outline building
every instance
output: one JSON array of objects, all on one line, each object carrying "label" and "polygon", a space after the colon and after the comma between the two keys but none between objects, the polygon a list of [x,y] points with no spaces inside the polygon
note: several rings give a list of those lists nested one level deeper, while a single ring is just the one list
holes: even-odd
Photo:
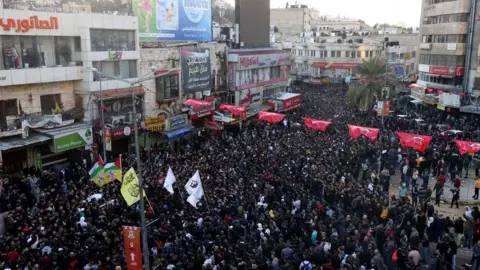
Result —
[{"label": "building", "polygon": [[[331,79],[342,79],[348,76],[355,75],[354,71],[354,67],[366,59],[377,57],[382,57],[383,53],[383,43],[376,40],[365,37],[349,37],[345,38],[339,37],[329,37],[322,36],[314,38],[310,37],[305,38],[300,42],[294,43],[292,47],[292,52],[294,59],[293,69],[299,74],[306,75],[313,77],[327,77]],[[313,34],[307,33],[308,36]]]},{"label": "building", "polygon": [[235,22],[238,27],[239,36],[238,42],[241,48],[262,48],[270,46],[270,15],[269,11],[270,7],[270,0],[235,0]]},{"label": "building", "polygon": [[[112,116],[106,116],[106,122],[111,123],[112,131],[123,130],[129,126],[127,117],[132,105],[129,84],[96,75],[90,69],[95,68],[107,75],[129,80],[137,77],[140,55],[138,45],[136,17],[95,13],[68,13],[71,7],[58,8],[55,1],[41,3],[41,10],[30,10],[38,5],[18,6],[23,3],[7,2],[1,10],[3,25],[0,29],[0,36],[2,47],[0,66],[0,150],[3,157],[4,168],[8,173],[34,165],[38,168],[44,168],[67,161],[68,157],[85,155],[84,149],[96,149],[93,143],[99,139],[99,130],[94,127],[99,121],[98,103],[101,97],[105,101],[106,109]],[[116,14],[127,14],[131,13],[119,5]],[[126,118],[115,122],[111,117],[123,114]],[[100,8],[91,6],[86,11],[100,12]],[[137,88],[139,100],[143,95],[143,90]],[[21,129],[22,123],[30,129],[27,136],[27,129]],[[43,12],[51,9],[58,12]],[[139,111],[141,118],[142,108],[138,107]]]},{"label": "building", "polygon": [[239,106],[247,106],[247,117],[257,114],[259,110],[272,108],[265,104],[277,94],[288,91],[288,79],[290,71],[291,61],[291,53],[275,49],[267,48],[265,49],[258,49],[230,50],[228,56],[228,75],[229,103]]},{"label": "building", "polygon": [[363,30],[365,25],[362,21],[355,19],[341,17],[339,16],[335,17],[326,15],[320,17],[311,25],[319,31],[329,30],[330,31],[359,31]]},{"label": "building", "polygon": [[310,30],[311,26],[317,21],[318,15],[318,11],[314,9],[311,9],[304,5],[293,5],[286,8],[276,8],[270,9],[270,25],[276,26],[278,30],[281,35],[286,37],[291,36],[297,36],[302,32]]}]

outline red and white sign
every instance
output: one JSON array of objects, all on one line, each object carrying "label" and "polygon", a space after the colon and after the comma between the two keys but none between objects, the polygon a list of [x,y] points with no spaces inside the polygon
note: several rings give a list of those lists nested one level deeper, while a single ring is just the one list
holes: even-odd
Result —
[{"label": "red and white sign", "polygon": [[271,66],[286,65],[290,65],[291,63],[292,57],[290,53],[280,53],[276,54],[269,54],[251,55],[239,56],[239,70],[243,70],[247,69],[267,67]]},{"label": "red and white sign", "polygon": [[214,101],[192,100],[197,103],[193,104],[193,102],[191,105],[186,103],[190,100],[187,100],[184,104],[184,105],[191,106],[190,117],[191,115],[191,120],[193,120],[206,116],[215,114],[214,113],[214,108],[215,110]]},{"label": "red and white sign", "polygon": [[301,96],[302,95],[299,95],[288,99],[286,99],[282,101],[283,105],[283,111],[288,111],[292,109],[296,108],[300,106],[302,101]]},{"label": "red and white sign", "polygon": [[439,75],[450,75],[450,71],[449,67],[445,66],[432,66],[432,64],[429,68],[429,73]]},{"label": "red and white sign", "polygon": [[[112,139],[118,139],[126,136],[130,136],[134,130],[133,131],[133,126],[126,126],[121,128],[120,128],[113,131],[112,135]],[[141,132],[141,126],[138,125],[137,128],[138,128],[138,132]]]},{"label": "red and white sign", "polygon": [[458,77],[463,76],[465,71],[464,67],[456,67],[454,71],[454,76]]},{"label": "red and white sign", "polygon": [[140,243],[140,227],[122,226],[123,232],[124,244],[126,263],[127,261],[127,270],[143,270],[142,258],[141,254],[142,254]]},{"label": "red and white sign", "polygon": [[349,69],[354,68],[359,64],[357,63],[337,63],[319,62],[313,62],[312,67],[326,68],[329,69]]}]

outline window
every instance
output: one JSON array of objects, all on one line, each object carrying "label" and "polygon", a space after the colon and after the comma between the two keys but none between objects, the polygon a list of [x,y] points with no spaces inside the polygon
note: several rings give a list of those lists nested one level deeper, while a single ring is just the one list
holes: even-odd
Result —
[{"label": "window", "polygon": [[91,49],[93,51],[135,51],[135,35],[134,31],[116,30],[108,30],[90,29]]},{"label": "window", "polygon": [[336,57],[336,52],[334,51],[329,52],[331,53],[330,57],[332,58]]},{"label": "window", "polygon": [[159,78],[157,79],[163,80],[163,85],[164,99],[176,98],[179,97],[179,79],[178,75],[175,75],[171,76],[164,76],[163,78]]},{"label": "window", "polygon": [[57,113],[57,109],[62,107],[61,100],[61,95],[59,94],[52,94],[50,95],[44,95],[40,96],[41,106],[41,110],[43,115],[51,115]]},{"label": "window", "polygon": [[419,63],[422,64],[434,65],[441,66],[450,66],[448,67],[464,66],[465,62],[465,55],[456,56],[454,55],[445,55],[425,54],[421,54],[419,59]]},{"label": "window", "polygon": [[447,35],[428,35],[422,36],[422,39],[423,43],[465,43],[466,39],[466,34],[451,34]]},{"label": "window", "polygon": [[315,50],[311,50],[311,57],[315,57]]},{"label": "window", "polygon": [[[121,60],[119,61],[111,61],[93,62],[93,67],[97,68],[100,72],[105,74],[111,76],[117,77],[123,79],[129,78],[133,78],[137,77],[137,67],[136,60]],[[102,77],[96,73],[95,73],[94,77],[94,81],[107,80],[111,80],[108,78]]]},{"label": "window", "polygon": [[351,51],[351,58],[356,58],[356,51]]},{"label": "window", "polygon": [[348,58],[350,57],[350,51],[345,51],[345,57]]},{"label": "window", "polygon": [[412,54],[412,58],[415,58],[416,56],[416,51],[412,51],[411,56]]},{"label": "window", "polygon": [[328,58],[328,55],[326,50],[324,51],[323,52],[323,56],[324,58]]},{"label": "window", "polygon": [[424,24],[437,24],[444,23],[463,22],[467,22],[469,14],[467,13],[456,13],[454,14],[447,14],[435,16],[424,17]]},{"label": "window", "polygon": [[451,2],[456,1],[458,0],[427,0],[427,3],[430,5],[442,3],[447,2]]},{"label": "window", "polygon": [[361,51],[358,51],[357,54],[357,58],[362,58],[362,56]]},{"label": "window", "polygon": [[81,41],[80,37],[74,37],[74,42],[75,50],[76,52],[80,52],[82,51],[81,48]]},{"label": "window", "polygon": [[341,57],[341,51],[337,51],[336,55],[337,57]]},{"label": "window", "polygon": [[280,66],[273,66],[275,67],[270,67],[270,79],[273,79],[280,78],[281,74],[280,73]]},{"label": "window", "polygon": [[16,116],[18,115],[17,100],[18,99],[8,99],[10,100],[5,100],[6,106],[6,116]]},{"label": "window", "polygon": [[55,51],[55,59],[56,65],[58,65],[67,66],[72,60],[72,46],[71,42],[74,40],[67,37],[55,37],[54,39]]}]

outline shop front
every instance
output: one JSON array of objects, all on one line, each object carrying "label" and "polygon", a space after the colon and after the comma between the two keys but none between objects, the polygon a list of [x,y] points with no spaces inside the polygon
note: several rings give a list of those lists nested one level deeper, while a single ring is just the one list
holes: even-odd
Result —
[{"label": "shop front", "polygon": [[331,78],[333,83],[342,83],[343,79],[347,77],[348,76],[353,75],[353,70],[357,65],[359,63],[347,63],[335,62],[337,63],[329,62],[313,62],[312,65],[313,68],[319,68],[320,70],[319,75]]},{"label": "shop front", "polygon": [[70,125],[58,128],[47,129],[43,128],[37,129],[34,131],[51,139],[51,143],[47,147],[40,148],[40,157],[42,166],[44,169],[58,164],[70,162],[82,162],[84,158],[89,155],[93,142],[93,130],[91,125],[80,123]]},{"label": "shop front", "polygon": [[41,147],[51,142],[51,138],[43,135],[32,132],[27,138],[23,139],[19,135],[0,138],[0,170],[7,174],[12,174],[32,166],[41,169],[41,163],[38,162],[37,154],[37,147]]},{"label": "shop front", "polygon": [[[184,102],[184,106],[187,106],[187,109],[182,110],[184,111],[188,111],[188,112],[193,123],[203,122],[203,118],[209,118],[214,114],[215,106],[215,98],[213,97],[207,97],[207,100],[190,99]],[[199,121],[197,122],[197,120],[201,120]]]},{"label": "shop front", "polygon": [[440,91],[439,93],[438,91],[438,100],[437,109],[444,111],[448,113],[456,111],[458,111],[461,106],[461,96],[458,94],[452,93],[448,93]]},{"label": "shop front", "polygon": [[[116,156],[123,153],[129,152],[132,150],[131,145],[135,140],[134,135],[135,130],[133,124],[128,126],[124,126],[112,129],[111,132],[111,153],[112,157]],[[137,125],[137,129],[140,141],[140,134],[142,134],[142,130],[141,125]]]},{"label": "shop front", "polygon": [[148,145],[152,145],[156,143],[159,143],[163,141],[163,135],[165,123],[166,116],[163,114],[157,116],[145,118],[143,122],[143,136],[144,138],[142,146],[144,147],[148,147]]},{"label": "shop front", "polygon": [[194,131],[194,129],[191,125],[189,118],[187,114],[182,114],[180,115],[169,118],[168,117],[165,121],[165,135],[166,139],[171,141],[174,140],[178,139],[183,138],[188,134]]},{"label": "shop front", "polygon": [[273,98],[269,101],[274,104],[275,104],[274,109],[274,111],[279,112],[286,112],[294,109],[300,107],[302,103],[302,99],[300,94],[283,92],[278,94]]}]

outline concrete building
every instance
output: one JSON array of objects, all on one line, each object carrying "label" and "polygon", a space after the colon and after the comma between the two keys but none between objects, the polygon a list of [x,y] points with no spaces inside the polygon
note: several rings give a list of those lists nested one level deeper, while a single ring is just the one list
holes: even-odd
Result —
[{"label": "concrete building", "polygon": [[313,77],[327,77],[333,79],[341,79],[351,75],[355,75],[354,71],[354,67],[366,59],[377,57],[382,57],[383,53],[383,43],[377,40],[364,37],[349,37],[345,40],[340,37],[320,37],[316,43],[312,39],[294,43],[292,47],[292,52],[294,59],[293,69],[299,74],[306,75]]},{"label": "concrete building", "polygon": [[270,25],[278,27],[279,33],[283,36],[294,36],[299,34],[310,29],[313,25],[318,19],[319,15],[317,10],[304,7],[292,6],[294,7],[282,8],[276,8],[270,9]]},{"label": "concrete building", "polygon": [[[94,127],[98,120],[98,101],[103,97],[111,116],[124,114],[124,121],[118,122],[110,118],[105,121],[112,124],[112,132],[116,128],[123,130],[128,121],[127,108],[132,105],[128,84],[94,75],[89,69],[93,67],[106,74],[127,80],[131,80],[137,77],[140,57],[137,34],[137,17],[92,13],[70,14],[68,9],[61,11],[65,13],[9,9],[7,5],[0,10],[3,22],[0,31],[2,50],[0,58],[0,151],[3,156],[5,171],[13,172],[28,166],[35,165],[39,168],[66,161],[68,156],[81,155],[84,148],[91,149],[97,138]],[[37,124],[44,120],[50,123],[51,130],[43,129]],[[27,129],[20,129],[23,120],[31,130],[27,136]],[[143,98],[143,91],[138,90],[139,99]],[[67,115],[76,110],[76,116]],[[59,147],[60,142],[71,141]],[[16,2],[9,6],[17,6]],[[141,117],[142,107],[139,111]],[[53,117],[56,113],[59,117]]]},{"label": "concrete building", "polygon": [[321,16],[312,24],[312,28],[316,29],[319,31],[325,30],[336,31],[359,31],[364,29],[364,23],[358,20],[349,18],[344,18],[339,16],[335,17],[327,15]]},{"label": "concrete building", "polygon": [[270,15],[269,11],[270,7],[270,0],[235,0],[235,22],[239,27],[239,42],[241,48],[264,48],[270,46]]}]

